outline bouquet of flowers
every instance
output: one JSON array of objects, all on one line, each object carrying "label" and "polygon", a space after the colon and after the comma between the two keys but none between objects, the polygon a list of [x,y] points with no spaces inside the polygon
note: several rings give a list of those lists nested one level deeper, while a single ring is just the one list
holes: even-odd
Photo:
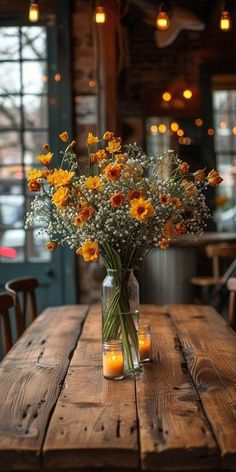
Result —
[{"label": "bouquet of flowers", "polygon": [[103,340],[122,337],[129,370],[134,369],[133,351],[138,351],[137,323],[134,319],[126,282],[128,271],[138,266],[141,260],[154,246],[163,250],[168,248],[171,241],[181,235],[201,233],[204,229],[209,213],[205,200],[204,191],[208,186],[217,186],[222,180],[217,171],[213,169],[207,174],[203,168],[192,173],[188,164],[180,160],[173,151],[168,151],[162,156],[154,156],[148,157],[136,143],[122,146],[122,140],[107,130],[101,139],[89,132],[87,140],[88,156],[88,169],[86,173],[81,169],[80,160],[74,150],[75,142],[70,140],[67,132],[60,133],[60,138],[65,145],[65,150],[61,152],[61,164],[58,168],[53,167],[54,156],[48,145],[43,145],[44,153],[36,157],[42,167],[31,170],[28,175],[28,189],[36,194],[32,202],[31,211],[27,214],[26,227],[37,224],[42,232],[47,234],[50,240],[45,244],[49,250],[55,250],[58,244],[67,244],[86,261],[97,261],[101,254],[106,268],[115,271],[115,286],[109,301],[104,308]]}]

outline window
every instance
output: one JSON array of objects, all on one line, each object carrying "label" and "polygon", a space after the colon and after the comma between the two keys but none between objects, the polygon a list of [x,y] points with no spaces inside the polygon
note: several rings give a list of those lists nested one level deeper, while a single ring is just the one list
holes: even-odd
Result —
[{"label": "window", "polygon": [[44,247],[44,240],[36,236],[37,228],[31,231],[24,231],[24,216],[30,205],[31,196],[26,190],[26,176],[29,169],[37,166],[35,158],[42,144],[48,142],[48,83],[47,60],[47,29],[42,26],[11,26],[9,27],[0,27],[0,261],[5,262],[45,261],[50,259],[50,255]]},{"label": "window", "polygon": [[216,156],[217,168],[224,180],[217,191],[216,202],[216,213],[217,227],[218,231],[236,231],[236,90],[215,90],[213,93],[214,126],[215,130],[214,140]]}]

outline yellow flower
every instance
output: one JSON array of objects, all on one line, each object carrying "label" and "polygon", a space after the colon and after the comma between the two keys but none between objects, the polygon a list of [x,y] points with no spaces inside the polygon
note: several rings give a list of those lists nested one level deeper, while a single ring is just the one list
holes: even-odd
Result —
[{"label": "yellow flower", "polygon": [[56,241],[50,241],[45,243],[45,248],[49,250],[49,251],[53,251],[57,248],[58,244]]},{"label": "yellow flower", "polygon": [[87,144],[90,145],[92,145],[98,142],[99,141],[98,137],[94,136],[90,131],[88,134],[87,140]]},{"label": "yellow flower", "polygon": [[105,150],[103,149],[100,150],[95,153],[91,153],[90,156],[90,158],[92,163],[99,163],[103,160],[106,159],[107,155]]},{"label": "yellow flower", "polygon": [[38,169],[31,169],[33,170],[29,171],[28,176],[28,180],[30,181],[34,180],[34,181],[41,177],[42,177],[43,173],[44,172]]},{"label": "yellow flower", "polygon": [[76,253],[82,255],[85,261],[87,262],[92,261],[96,262],[98,259],[99,255],[99,251],[98,244],[95,242],[89,241],[85,241],[82,246],[78,249],[77,248]]},{"label": "yellow flower", "polygon": [[111,154],[115,152],[118,152],[121,148],[121,144],[119,139],[117,138],[115,138],[110,141],[108,141],[108,146],[106,148],[107,151]]},{"label": "yellow flower", "polygon": [[90,221],[93,216],[94,212],[94,211],[93,207],[84,207],[81,212],[80,214],[80,218],[81,217],[83,221]]},{"label": "yellow flower", "polygon": [[104,172],[105,177],[109,180],[111,180],[116,181],[120,179],[120,175],[123,167],[121,164],[115,164],[109,163],[105,168],[103,172]]},{"label": "yellow flower", "polygon": [[130,216],[144,223],[147,223],[148,219],[154,215],[154,210],[152,204],[149,200],[144,200],[142,197],[138,199],[134,199],[130,201],[131,208],[130,209]]},{"label": "yellow flower", "polygon": [[48,167],[52,159],[53,155],[54,154],[50,152],[45,155],[38,155],[37,158],[39,162],[43,165],[47,166]]},{"label": "yellow flower", "polygon": [[125,163],[128,159],[128,155],[124,154],[119,153],[121,154],[116,154],[114,155],[116,162],[120,164],[121,163]]},{"label": "yellow flower", "polygon": [[83,225],[84,222],[80,215],[78,215],[74,218],[74,222],[75,226],[79,226],[78,227]]},{"label": "yellow flower", "polygon": [[68,195],[69,193],[68,188],[64,187],[60,187],[54,194],[52,198],[52,202],[59,208],[60,208],[67,205],[68,199]]},{"label": "yellow flower", "polygon": [[74,172],[70,172],[66,170],[60,169],[55,169],[53,173],[47,176],[47,180],[49,184],[56,187],[56,188],[60,186],[66,186],[71,185],[74,174]]},{"label": "yellow flower", "polygon": [[69,139],[69,137],[67,131],[62,132],[60,135],[59,133],[59,137],[63,142],[67,142]]},{"label": "yellow flower", "polygon": [[85,182],[85,186],[89,189],[94,191],[99,189],[101,187],[102,183],[101,179],[97,176],[92,177],[91,175]]}]

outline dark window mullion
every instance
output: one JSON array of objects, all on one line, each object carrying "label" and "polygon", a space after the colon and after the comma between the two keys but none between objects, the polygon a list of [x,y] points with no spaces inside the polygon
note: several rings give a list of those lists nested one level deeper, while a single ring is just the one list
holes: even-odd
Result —
[{"label": "dark window mullion", "polygon": [[[21,26],[19,29],[19,46],[20,44],[19,55],[20,77],[20,118],[21,116],[20,123],[20,132],[21,154],[21,162],[22,166],[23,176],[25,175],[25,167],[24,156],[25,152],[24,131],[25,121],[23,103],[24,90],[23,85],[23,69],[22,46],[22,35]],[[23,177],[21,184],[22,190],[22,194],[24,197],[24,215],[26,212],[26,195],[25,184],[25,180]],[[25,239],[24,250],[24,260],[27,261],[27,242]]]}]

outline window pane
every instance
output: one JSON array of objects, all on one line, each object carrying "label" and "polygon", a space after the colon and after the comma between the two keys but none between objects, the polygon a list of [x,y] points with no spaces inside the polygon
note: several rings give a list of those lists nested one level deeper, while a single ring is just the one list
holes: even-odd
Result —
[{"label": "window pane", "polygon": [[215,139],[215,147],[217,152],[230,152],[232,146],[231,141],[231,137],[216,136]]},{"label": "window pane", "polygon": [[44,236],[38,234],[38,229],[36,229],[32,231],[28,231],[26,236],[27,238],[27,258],[30,262],[45,261],[49,261],[51,258],[51,254],[45,247],[45,242],[49,239]]},{"label": "window pane", "polygon": [[25,126],[27,128],[48,128],[48,101],[46,96],[38,96],[28,95],[23,97],[24,114]]},{"label": "window pane", "polygon": [[221,92],[215,91],[213,95],[213,106],[215,110],[223,110],[221,109],[227,107],[227,91],[219,91]]},{"label": "window pane", "polygon": [[10,195],[4,195],[0,197],[0,226],[10,225],[15,228],[23,226],[24,222],[24,209],[23,205],[24,201],[24,195],[18,195],[14,196]]},{"label": "window pane", "polygon": [[32,26],[30,27],[22,27],[22,55],[23,59],[46,59],[46,30],[41,27]]},{"label": "window pane", "polygon": [[3,133],[0,133],[0,165],[3,164],[7,164],[5,165],[20,163],[21,161],[21,153],[20,140],[20,136],[18,132],[7,132]]},{"label": "window pane", "polygon": [[46,66],[46,62],[23,62],[23,87],[24,93],[47,93],[47,81]]},{"label": "window pane", "polygon": [[7,229],[0,233],[0,258],[1,262],[23,262],[25,259],[24,249],[25,243],[25,233],[24,229]]},{"label": "window pane", "polygon": [[28,131],[24,133],[24,141],[25,145],[24,160],[25,164],[29,164],[34,167],[40,163],[36,160],[36,156],[39,154],[44,153],[42,146],[43,144],[48,142],[48,133],[46,132]]},{"label": "window pane", "polygon": [[0,167],[0,193],[3,194],[10,193],[15,195],[19,195],[21,193],[22,189],[23,168],[24,167],[20,166],[15,165],[17,166],[6,166]]},{"label": "window pane", "polygon": [[19,57],[19,29],[16,27],[1,27],[0,30],[0,59],[6,60],[8,59],[12,60],[13,59],[18,59]]},{"label": "window pane", "polygon": [[0,94],[20,93],[20,63],[3,62],[1,63],[0,64]]},{"label": "window pane", "polygon": [[20,96],[9,95],[7,96],[0,96],[0,127],[15,128],[19,127],[20,125]]}]

